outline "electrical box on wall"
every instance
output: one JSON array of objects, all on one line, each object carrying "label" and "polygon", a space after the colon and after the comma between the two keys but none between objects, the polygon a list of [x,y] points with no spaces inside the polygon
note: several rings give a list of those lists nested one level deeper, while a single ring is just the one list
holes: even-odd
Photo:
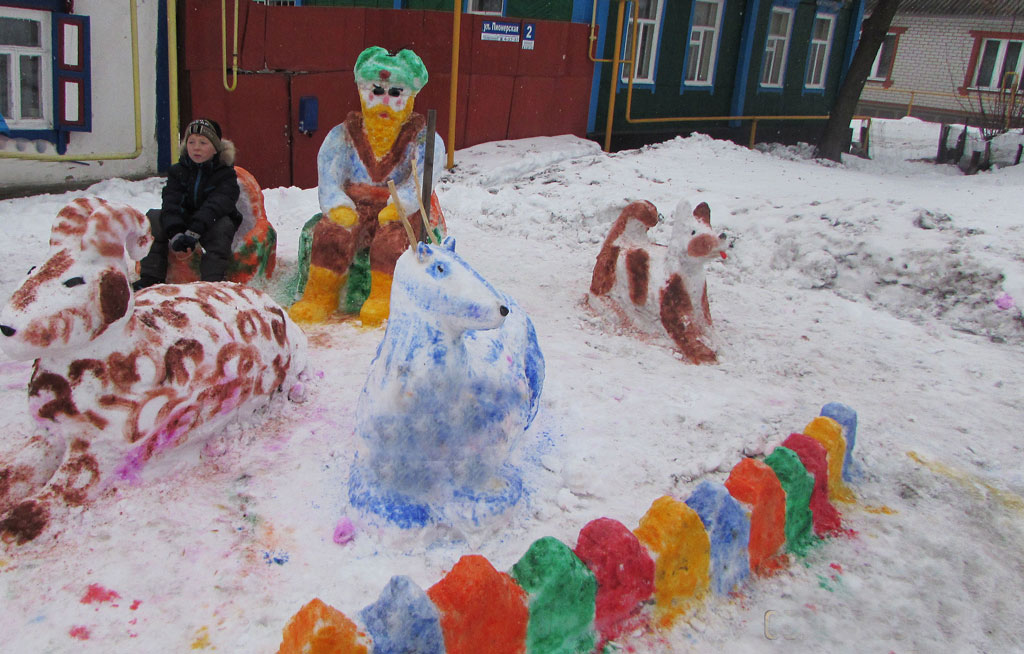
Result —
[{"label": "electrical box on wall", "polygon": [[302,96],[299,100],[299,119],[298,128],[299,132],[306,135],[310,135],[318,129],[318,96]]}]

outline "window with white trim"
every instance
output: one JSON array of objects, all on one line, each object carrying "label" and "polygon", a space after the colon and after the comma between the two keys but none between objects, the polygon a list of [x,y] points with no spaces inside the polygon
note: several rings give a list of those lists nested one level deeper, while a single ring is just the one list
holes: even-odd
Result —
[{"label": "window with white trim", "polygon": [[466,9],[467,13],[494,15],[503,15],[504,7],[504,0],[469,0]]},{"label": "window with white trim", "polygon": [[0,112],[11,129],[52,129],[51,107],[52,103],[51,26],[49,12],[2,8],[0,12]]},{"label": "window with white trim", "polygon": [[884,38],[872,66],[868,79],[875,81],[887,81],[891,76],[898,40],[898,35],[894,33],[888,33]]},{"label": "window with white trim", "polygon": [[791,8],[772,8],[760,80],[760,86],[771,88],[781,88],[783,83],[794,12]]},{"label": "window with white trim", "polygon": [[832,43],[835,23],[835,17],[827,14],[819,14],[815,16],[808,59],[808,65],[805,80],[805,87],[813,89],[823,89],[825,85],[830,52]]},{"label": "window with white trim", "polygon": [[708,86],[712,85],[720,29],[721,25],[723,0],[695,0],[693,7],[692,21],[688,46],[685,82],[689,85],[700,86]]},{"label": "window with white trim", "polygon": [[972,87],[979,89],[997,91],[1016,87],[1021,90],[1022,57],[1024,57],[1024,41],[1018,40],[988,38],[983,41],[977,66],[974,76]]},{"label": "window with white trim", "polygon": [[[635,30],[637,39],[636,57],[633,69],[634,82],[641,83],[654,83],[654,63],[656,55],[655,51],[658,41],[663,0],[637,0],[637,18]],[[631,10],[627,35],[621,55],[623,59],[630,59],[633,54],[633,40],[634,27]],[[622,82],[628,81],[628,68],[623,65]]]}]

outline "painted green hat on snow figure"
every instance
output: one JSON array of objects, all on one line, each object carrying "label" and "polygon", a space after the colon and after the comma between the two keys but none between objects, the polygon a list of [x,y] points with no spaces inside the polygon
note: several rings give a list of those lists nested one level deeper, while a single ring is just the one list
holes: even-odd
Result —
[{"label": "painted green hat on snow figure", "polygon": [[354,75],[358,85],[377,83],[384,81],[390,86],[405,88],[415,95],[428,82],[428,74],[426,68],[419,56],[410,50],[404,49],[393,55],[381,46],[372,46],[363,51],[357,59],[354,69]]}]

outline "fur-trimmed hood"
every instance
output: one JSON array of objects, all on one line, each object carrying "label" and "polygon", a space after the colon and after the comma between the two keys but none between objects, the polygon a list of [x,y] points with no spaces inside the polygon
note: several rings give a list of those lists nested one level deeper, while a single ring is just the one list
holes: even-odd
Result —
[{"label": "fur-trimmed hood", "polygon": [[[233,166],[236,158],[236,150],[232,141],[227,139],[221,139],[222,150],[216,155],[225,166]],[[182,140],[179,146],[179,157],[187,160],[188,156],[186,149],[187,138]]]}]

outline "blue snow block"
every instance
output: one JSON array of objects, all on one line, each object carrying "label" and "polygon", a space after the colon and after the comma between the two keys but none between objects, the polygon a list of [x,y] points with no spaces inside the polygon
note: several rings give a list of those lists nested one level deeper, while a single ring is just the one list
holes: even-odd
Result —
[{"label": "blue snow block", "polygon": [[836,402],[830,402],[822,407],[820,415],[831,418],[841,425],[846,443],[846,447],[842,470],[842,478],[846,481],[852,481],[859,475],[852,454],[855,446],[857,427],[857,414],[855,410],[844,404]]},{"label": "blue snow block", "polygon": [[726,595],[742,584],[749,575],[749,558],[748,554],[750,527],[750,521],[745,510],[723,485],[704,480],[684,503],[697,513],[704,525],[710,541],[711,567],[711,581],[714,592],[720,595]]},{"label": "blue snow block", "polygon": [[438,609],[423,590],[407,576],[393,576],[383,590],[376,602],[364,608],[359,614],[368,634],[372,638],[374,654],[446,654]]}]

